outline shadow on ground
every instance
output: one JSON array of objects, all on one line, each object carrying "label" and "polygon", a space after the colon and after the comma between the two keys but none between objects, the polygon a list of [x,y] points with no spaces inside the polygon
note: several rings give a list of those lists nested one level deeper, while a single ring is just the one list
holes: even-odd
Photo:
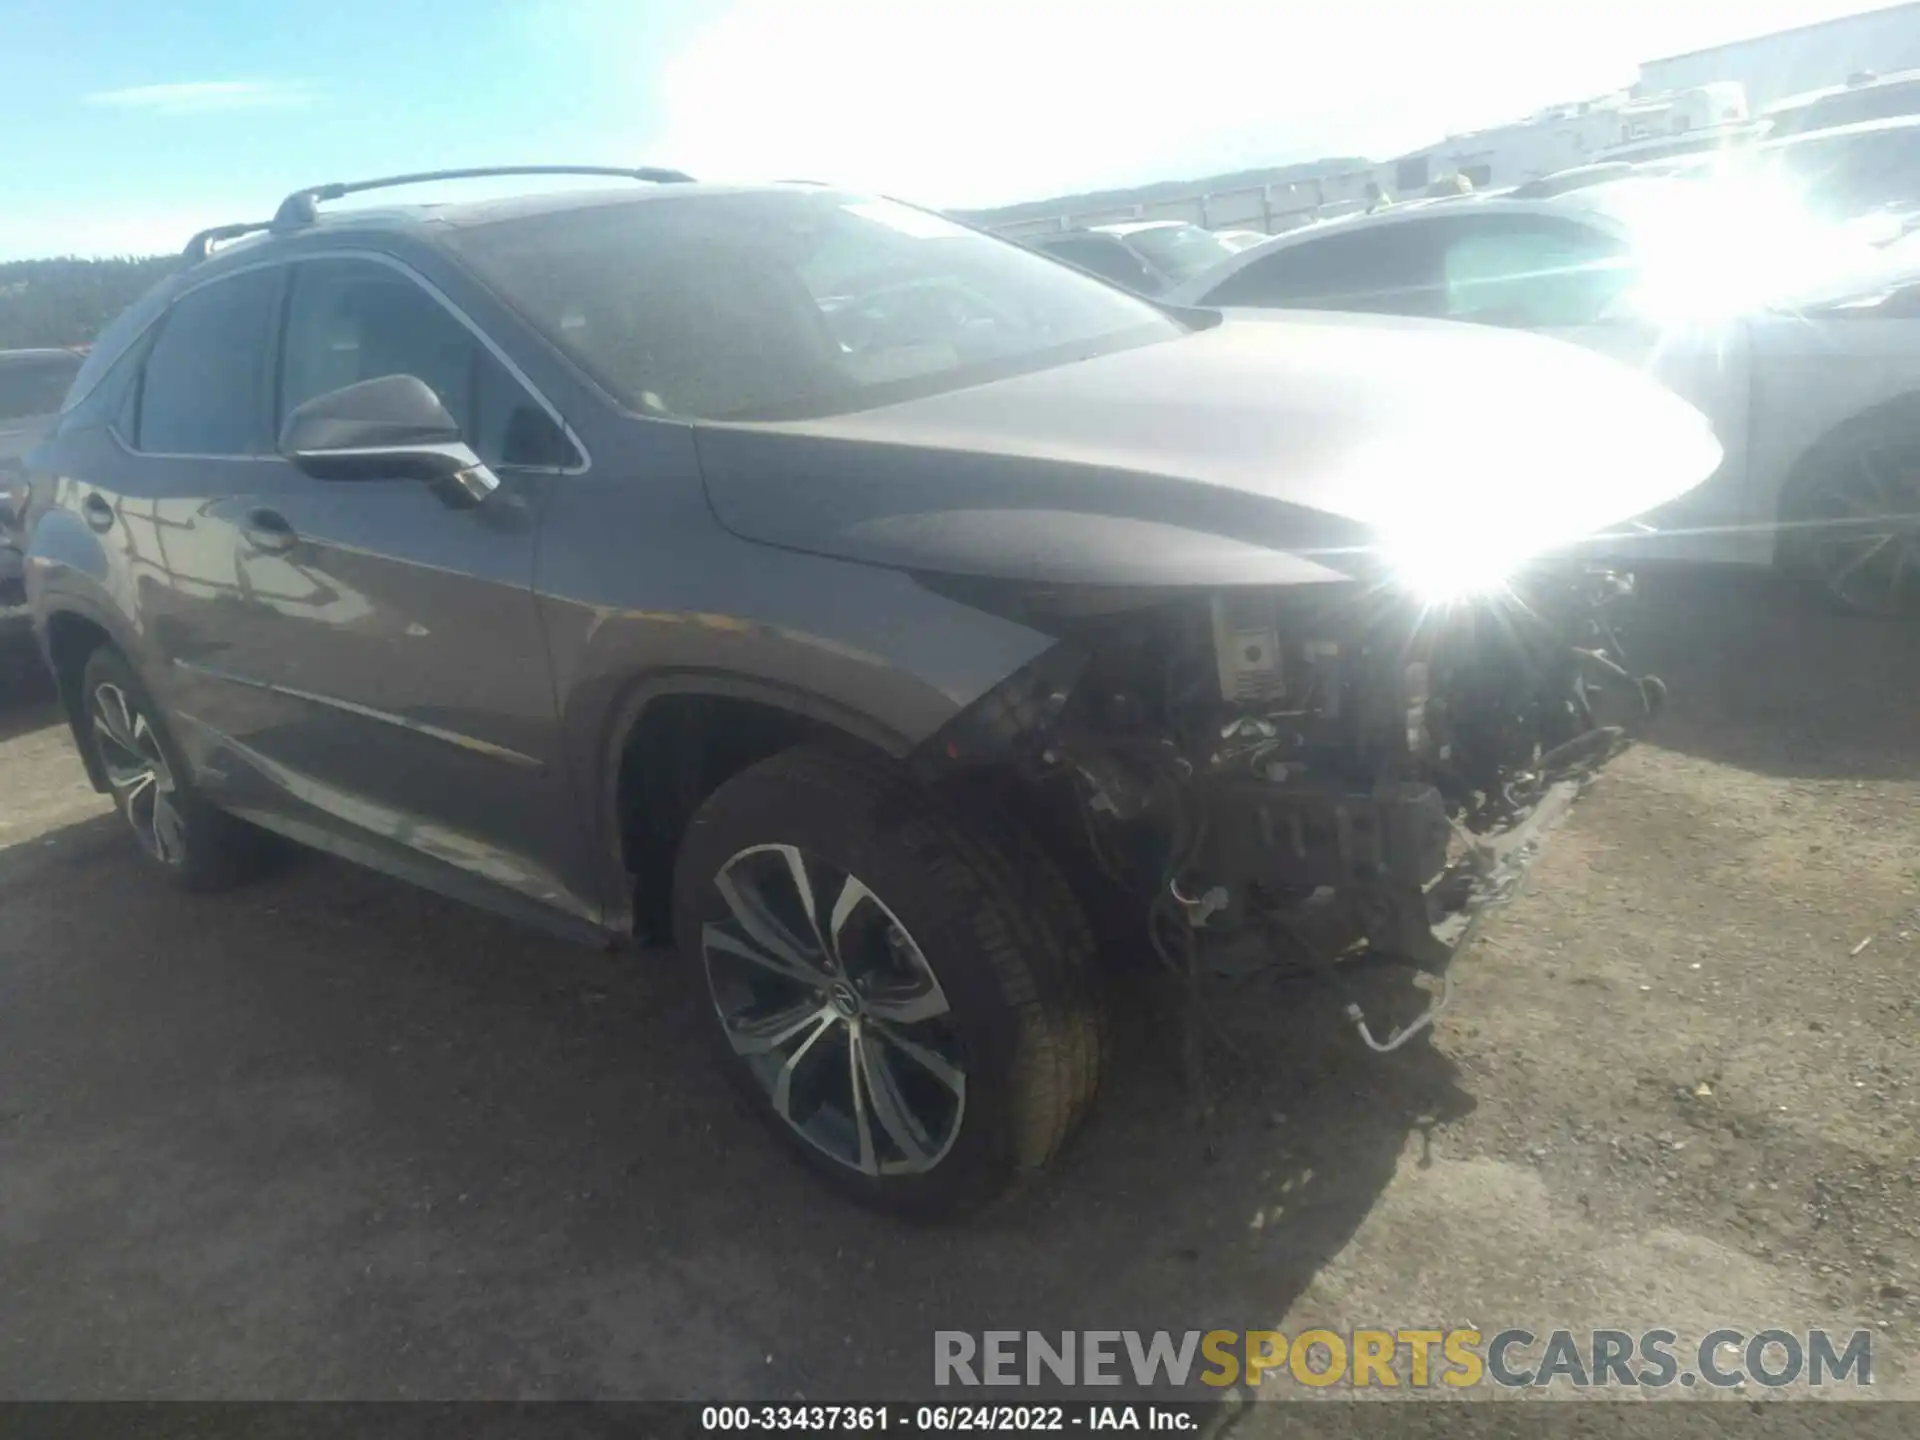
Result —
[{"label": "shadow on ground", "polygon": [[1663,675],[1670,687],[1671,705],[1651,738],[1658,746],[1758,773],[1797,778],[1920,779],[1920,748],[1914,719],[1920,715],[1920,623],[1841,614],[1766,573],[1693,571],[1645,574],[1627,622],[1625,642],[1636,667]]},{"label": "shadow on ground", "polygon": [[1319,1267],[1344,1246],[1399,1163],[1409,1130],[1467,1107],[1444,1059],[1420,1042],[1384,1064],[1357,1054],[1315,992],[1256,986],[1226,1019],[1243,1058],[1213,1047],[1214,1124],[1195,1126],[1181,1088],[1175,998],[1156,976],[1133,977],[1118,996],[1120,1064],[1094,1124],[1048,1178],[960,1228],[912,1229],[849,1209],[795,1166],[732,1097],[709,1058],[703,1002],[669,958],[576,950],[330,860],[300,860],[257,887],[221,898],[175,895],[139,871],[109,816],[0,854],[0,1282],[10,1319],[0,1343],[0,1394],[12,1396],[859,1396],[920,1394],[929,1387],[934,1329],[1259,1327],[1273,1324]]},{"label": "shadow on ground", "polygon": [[[1223,1020],[1240,1055],[1211,1046],[1214,1121],[1196,1125],[1181,1082],[1177,990],[1155,975],[1118,984],[1119,1060],[1095,1122],[1049,1177],[960,1228],[915,1230],[850,1210],[796,1168],[732,1097],[708,1055],[704,1002],[670,958],[578,951],[336,862],[308,858],[231,897],[178,896],[139,872],[111,816],[0,852],[0,1396],[868,1397],[928,1391],[935,1329],[1203,1329],[1271,1326],[1354,1233],[1400,1163],[1422,1163],[1421,1129],[1471,1108],[1449,1061],[1421,1041],[1382,1061],[1356,1049],[1323,990],[1265,984],[1238,993]],[[1886,777],[1920,773],[1910,731],[1920,684],[1920,632],[1809,612],[1762,581],[1669,577],[1645,587],[1630,645],[1675,687],[1660,745],[1765,773]],[[0,737],[49,712],[46,695],[0,707]]]}]

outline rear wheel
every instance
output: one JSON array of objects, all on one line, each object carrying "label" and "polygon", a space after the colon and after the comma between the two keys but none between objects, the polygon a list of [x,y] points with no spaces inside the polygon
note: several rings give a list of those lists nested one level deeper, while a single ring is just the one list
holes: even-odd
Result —
[{"label": "rear wheel", "polygon": [[213,890],[228,887],[251,874],[265,858],[266,838],[200,799],[186,782],[187,771],[153,701],[128,662],[118,651],[104,645],[89,657],[82,676],[82,739],[97,756],[118,813],[129,827],[144,863],[171,882],[188,890]]},{"label": "rear wheel", "polygon": [[705,979],[725,1066],[760,1114],[809,1166],[863,1203],[926,1218],[962,1210],[994,1196],[1017,1172],[1045,1165],[1067,1139],[1097,1087],[1104,1031],[1089,931],[1048,860],[991,821],[962,817],[930,793],[884,768],[814,750],[795,750],[754,765],[719,788],[691,823],[675,872],[676,934]]}]

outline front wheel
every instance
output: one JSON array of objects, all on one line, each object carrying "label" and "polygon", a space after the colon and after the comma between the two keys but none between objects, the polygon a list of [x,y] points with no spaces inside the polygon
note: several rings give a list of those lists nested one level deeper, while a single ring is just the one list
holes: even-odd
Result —
[{"label": "front wheel", "polygon": [[816,1171],[861,1202],[904,1215],[932,1217],[971,1208],[1054,1156],[1093,1098],[1105,1035],[1089,930],[1050,861],[996,823],[961,816],[925,790],[879,766],[802,748],[753,765],[718,789],[692,821],[675,870],[675,925],[680,944],[703,975],[724,1065],[763,1118]]},{"label": "front wheel", "polygon": [[83,669],[81,743],[91,746],[115,804],[148,867],[183,889],[202,891],[226,888],[253,874],[266,855],[266,837],[201,800],[187,781],[187,770],[156,706],[130,664],[118,651],[104,645],[92,653]]},{"label": "front wheel", "polygon": [[1857,613],[1897,618],[1920,617],[1920,425],[1913,416],[1902,415],[1864,424],[1830,439],[1808,460],[1808,480],[1793,503],[1786,555],[1791,568],[1832,603]]}]

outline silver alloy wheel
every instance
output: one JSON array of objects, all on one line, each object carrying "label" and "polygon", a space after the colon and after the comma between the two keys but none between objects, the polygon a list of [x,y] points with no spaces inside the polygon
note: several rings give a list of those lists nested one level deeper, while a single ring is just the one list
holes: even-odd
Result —
[{"label": "silver alloy wheel", "polygon": [[1920,609],[1920,485],[1913,456],[1905,464],[1876,446],[1858,449],[1845,473],[1835,478],[1817,497],[1818,518],[1833,528],[1814,540],[1821,577],[1833,595],[1853,608],[1891,616]]},{"label": "silver alloy wheel", "polygon": [[711,911],[702,931],[702,950],[710,993],[727,1038],[783,1121],[822,1152],[869,1177],[924,1173],[938,1165],[954,1144],[965,1112],[966,1073],[946,996],[922,952],[892,911],[857,877],[786,844],[752,846],[732,856],[713,879]]},{"label": "silver alloy wheel", "polygon": [[91,700],[93,732],[110,787],[143,850],[166,865],[183,864],[186,853],[185,827],[178,808],[176,783],[148,719],[116,684],[102,683],[95,687]]}]

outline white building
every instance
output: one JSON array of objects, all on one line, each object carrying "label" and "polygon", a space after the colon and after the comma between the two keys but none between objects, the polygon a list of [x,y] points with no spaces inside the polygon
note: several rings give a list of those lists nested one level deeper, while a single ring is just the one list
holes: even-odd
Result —
[{"label": "white building", "polygon": [[1548,109],[1510,124],[1455,135],[1380,165],[1377,180],[1390,194],[1403,198],[1419,194],[1431,183],[1458,174],[1466,177],[1478,189],[1503,188],[1598,160],[1617,147],[1674,135],[1736,129],[1749,119],[1746,97],[1739,83],[1714,82],[1662,94],[1618,93]]},{"label": "white building", "polygon": [[1755,113],[1793,94],[1846,83],[1851,76],[1868,71],[1883,74],[1920,66],[1920,3],[1907,3],[1643,63],[1636,91],[1648,93],[1692,88],[1719,81],[1740,83]]}]

